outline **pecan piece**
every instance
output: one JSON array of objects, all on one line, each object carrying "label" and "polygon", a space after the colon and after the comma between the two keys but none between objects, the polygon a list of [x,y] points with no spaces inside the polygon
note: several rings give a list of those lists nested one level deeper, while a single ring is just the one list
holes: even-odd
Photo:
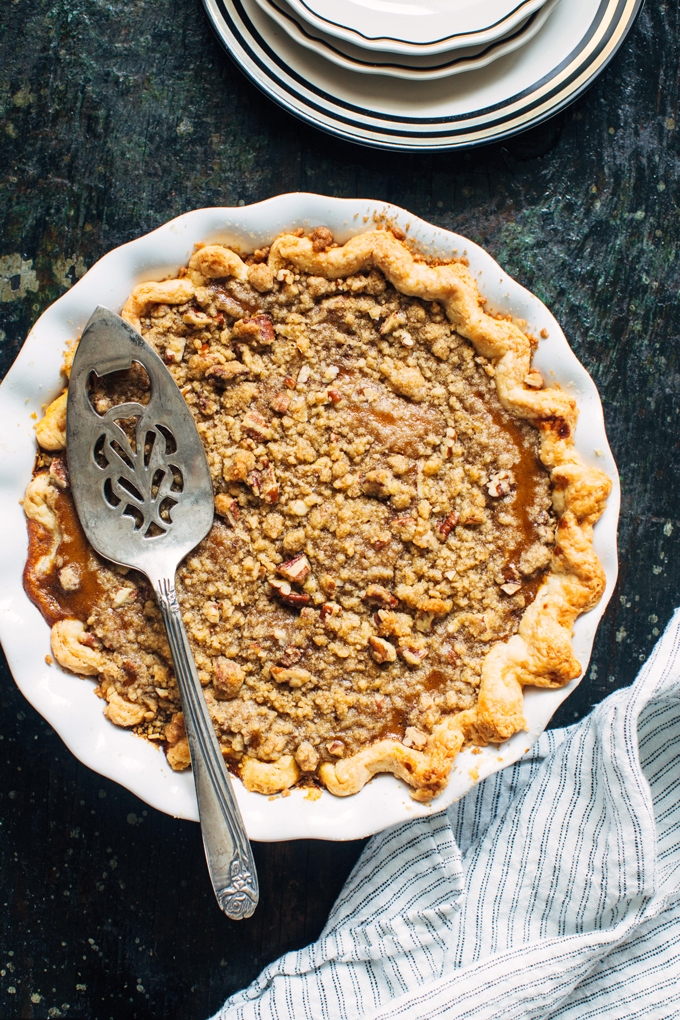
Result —
[{"label": "pecan piece", "polygon": [[496,498],[500,498],[509,494],[514,488],[514,480],[512,474],[506,470],[502,470],[492,475],[487,486],[487,490],[490,496]]},{"label": "pecan piece", "polygon": [[321,606],[320,614],[321,622],[325,621],[328,617],[336,616],[341,612],[341,608],[337,603],[327,602]]},{"label": "pecan piece", "polygon": [[273,342],[275,335],[272,319],[267,315],[263,313],[259,313],[251,318],[240,319],[234,323],[232,330],[234,336],[240,339],[265,345],[269,345]]},{"label": "pecan piece", "polygon": [[524,384],[530,388],[535,389],[542,389],[544,385],[544,381],[540,372],[533,367],[524,378]]},{"label": "pecan piece", "polygon": [[428,738],[426,733],[414,727],[407,727],[404,735],[403,744],[407,747],[412,747],[418,750],[422,750],[427,743]]},{"label": "pecan piece", "polygon": [[460,516],[456,511],[452,511],[448,516],[437,524],[436,529],[437,533],[441,538],[446,539],[455,526],[456,527],[460,520]]},{"label": "pecan piece", "polygon": [[259,469],[252,470],[248,475],[246,480],[254,494],[268,504],[274,504],[278,502],[280,493],[279,486],[276,476],[272,467],[268,461],[262,461]]},{"label": "pecan piece", "polygon": [[363,597],[364,601],[374,602],[389,608],[395,608],[400,601],[384,587],[376,584],[369,584]]},{"label": "pecan piece", "polygon": [[286,414],[290,406],[291,400],[290,396],[283,392],[277,392],[270,402],[270,406],[275,413]]},{"label": "pecan piece", "polygon": [[302,650],[292,645],[288,645],[283,654],[278,658],[278,666],[289,667],[296,665],[301,659],[303,654]]},{"label": "pecan piece", "polygon": [[299,554],[292,559],[282,564],[277,567],[277,572],[289,582],[297,584],[302,584],[310,574],[311,568],[307,557],[303,554]]},{"label": "pecan piece", "polygon": [[58,488],[64,490],[69,487],[69,477],[65,462],[61,457],[54,457],[50,463],[49,472],[49,480]]},{"label": "pecan piece", "polygon": [[288,683],[290,687],[295,688],[301,687],[305,684],[310,682],[317,683],[317,678],[307,670],[300,668],[286,668],[278,666],[272,666],[270,671],[277,683]]},{"label": "pecan piece", "polygon": [[77,591],[81,585],[81,576],[80,569],[77,564],[68,564],[59,570],[58,574],[59,582],[63,590],[67,592]]},{"label": "pecan piece", "polygon": [[309,605],[311,601],[311,597],[305,593],[293,592],[288,581],[276,579],[269,579],[269,584],[281,601],[288,605],[295,607],[301,607]]},{"label": "pecan piece", "polygon": [[245,433],[252,438],[260,442],[272,439],[274,436],[269,424],[256,410],[249,409],[242,420],[242,428]]},{"label": "pecan piece", "polygon": [[231,361],[223,365],[219,363],[208,368],[205,373],[205,378],[212,381],[218,387],[224,388],[234,379],[240,375],[247,374],[249,370],[246,366],[237,361]]},{"label": "pecan piece", "polygon": [[371,654],[375,661],[380,664],[387,662],[396,662],[397,652],[394,646],[388,641],[380,637],[370,636],[368,640],[371,647]]},{"label": "pecan piece", "polygon": [[399,643],[398,652],[407,664],[413,666],[418,666],[427,655],[429,650],[417,639],[412,639],[408,640],[401,640]]},{"label": "pecan piece", "polygon": [[215,510],[220,516],[224,517],[235,527],[236,523],[240,516],[240,512],[236,501],[226,494],[220,493],[215,498]]}]

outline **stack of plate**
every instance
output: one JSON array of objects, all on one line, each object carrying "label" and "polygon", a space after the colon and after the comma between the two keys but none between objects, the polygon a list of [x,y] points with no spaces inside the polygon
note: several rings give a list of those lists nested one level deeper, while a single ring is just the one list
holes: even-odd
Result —
[{"label": "stack of plate", "polygon": [[297,116],[338,136],[382,148],[423,151],[469,146],[513,134],[545,119],[575,99],[608,63],[632,25],[642,0],[415,0],[203,0],[209,15],[225,47],[260,89]]}]

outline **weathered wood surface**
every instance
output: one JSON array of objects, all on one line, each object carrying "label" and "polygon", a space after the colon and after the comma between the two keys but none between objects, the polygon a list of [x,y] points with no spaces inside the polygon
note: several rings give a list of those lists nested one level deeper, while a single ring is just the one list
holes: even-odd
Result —
[{"label": "weathered wood surface", "polygon": [[[599,634],[589,674],[554,722],[573,722],[614,688],[631,683],[677,601],[679,583],[678,412],[680,301],[678,179],[678,7],[674,2],[647,3],[624,48],[593,88],[570,109],[524,136],[478,151],[418,157],[374,152],[338,142],[296,122],[256,91],[221,51],[196,0],[5,0],[0,9],[0,366],[6,371],[38,314],[106,251],[189,209],[207,205],[249,203],[289,189],[388,199],[479,242],[552,308],[601,391],[611,441],[623,480],[620,583]],[[218,913],[208,885],[197,826],[166,818],[79,764],[16,690],[5,667],[0,688],[0,884],[0,1018],[203,1018],[282,951],[301,946],[317,935],[361,844],[294,843],[256,846],[263,891],[262,903],[252,921],[233,924]]]}]

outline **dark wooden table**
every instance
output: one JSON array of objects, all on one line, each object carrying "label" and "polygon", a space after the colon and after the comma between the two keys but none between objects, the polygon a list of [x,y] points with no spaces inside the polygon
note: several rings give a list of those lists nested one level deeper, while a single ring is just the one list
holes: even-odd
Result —
[{"label": "dark wooden table", "polygon": [[[262,96],[219,49],[198,0],[4,0],[0,10],[0,369],[7,371],[36,317],[108,250],[193,207],[249,203],[292,189],[390,200],[477,241],[550,306],[599,387],[623,485],[620,582],[597,639],[589,675],[553,721],[557,726],[577,720],[613,689],[632,682],[676,603],[680,577],[679,443],[680,321],[678,89],[678,4],[672,0],[647,4],[622,51],[590,91],[568,110],[523,136],[484,149],[420,157],[374,152],[334,140],[299,123]],[[208,883],[197,825],[165,817],[78,763],[16,689],[4,665],[0,686],[0,1019],[64,1017],[92,1020],[202,1020],[279,954],[314,939],[363,844],[306,842],[255,845],[263,898],[253,920],[234,924],[218,912]]]}]

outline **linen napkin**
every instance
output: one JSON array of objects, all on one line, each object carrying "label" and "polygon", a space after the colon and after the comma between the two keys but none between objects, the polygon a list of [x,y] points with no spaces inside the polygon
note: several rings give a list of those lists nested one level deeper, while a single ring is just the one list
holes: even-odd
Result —
[{"label": "linen napkin", "polygon": [[251,986],[229,999],[213,1020],[370,1020],[431,1020],[435,1018],[571,1020],[680,1017],[680,609],[633,684],[612,694],[578,725],[545,733],[518,763],[487,779],[446,812],[389,829],[371,839],[347,882],[318,941],[271,964]]}]

